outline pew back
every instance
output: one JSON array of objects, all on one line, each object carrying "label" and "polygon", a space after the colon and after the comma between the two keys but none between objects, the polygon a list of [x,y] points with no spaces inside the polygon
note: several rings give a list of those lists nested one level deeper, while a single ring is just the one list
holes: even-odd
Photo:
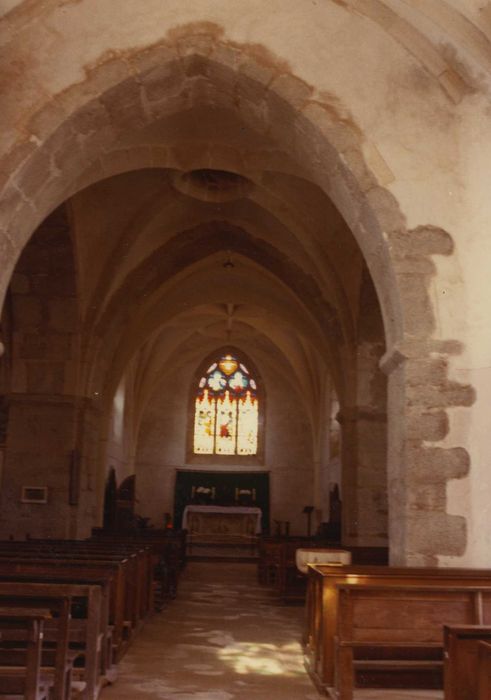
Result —
[{"label": "pew back", "polygon": [[470,587],[491,586],[491,570],[445,569],[413,567],[401,567],[314,565],[309,567],[309,579],[307,599],[307,626],[304,638],[306,657],[306,664],[315,683],[321,687],[332,686],[334,682],[334,660],[335,638],[338,620],[338,584],[349,583],[360,586],[379,585],[392,585],[412,588],[423,585],[434,587],[468,586]]},{"label": "pew back", "polygon": [[[389,668],[393,671],[407,670],[408,663],[414,671],[424,670],[431,664],[436,667],[432,651],[443,649],[443,625],[480,624],[491,621],[491,587],[453,586],[426,586],[377,585],[338,584],[339,611],[336,636],[335,691],[339,700],[352,700],[355,677],[355,667],[360,665],[366,670],[383,667]],[[378,658],[373,659],[373,652],[388,648],[394,656],[390,664]],[[423,651],[423,658],[407,660],[408,650]]]}]

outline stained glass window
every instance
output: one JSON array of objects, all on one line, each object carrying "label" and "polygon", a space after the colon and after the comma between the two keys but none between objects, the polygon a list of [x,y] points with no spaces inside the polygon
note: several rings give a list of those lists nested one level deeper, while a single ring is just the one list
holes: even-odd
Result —
[{"label": "stained glass window", "polygon": [[194,440],[194,454],[251,455],[257,454],[259,409],[256,383],[246,366],[230,354],[226,354],[210,366],[204,376],[200,378],[195,403]]}]

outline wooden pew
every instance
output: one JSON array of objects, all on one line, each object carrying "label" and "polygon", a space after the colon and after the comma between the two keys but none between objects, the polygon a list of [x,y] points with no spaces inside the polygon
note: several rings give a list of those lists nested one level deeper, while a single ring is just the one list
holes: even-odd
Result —
[{"label": "wooden pew", "polygon": [[489,700],[491,697],[491,644],[484,642],[480,642],[478,646],[478,691],[477,700]]},{"label": "wooden pew", "polygon": [[348,583],[355,583],[360,586],[389,584],[410,587],[422,585],[429,586],[491,586],[491,570],[447,569],[414,567],[346,566],[314,565],[309,567],[306,617],[307,623],[304,638],[306,666],[313,681],[320,688],[332,687],[334,683],[334,653],[338,614],[338,599],[337,584]]},{"label": "wooden pew", "polygon": [[[54,586],[50,584],[40,584],[22,583],[17,581],[10,583],[0,582],[0,605],[13,611],[15,608],[48,610],[50,614],[44,625],[44,642],[49,639],[47,624],[51,624],[52,635],[51,640],[54,644],[53,652],[49,654],[43,652],[43,665],[52,666],[53,670],[52,697],[56,700],[65,700],[69,695],[70,688],[68,684],[71,676],[71,668],[77,654],[69,654],[68,647],[70,609],[73,591],[63,587]],[[21,660],[25,654],[20,644],[14,645],[13,653],[11,643],[17,640],[12,635],[12,625],[8,628],[11,636],[7,637],[6,630],[2,630],[2,640],[0,644],[0,663],[13,665],[16,660]],[[4,668],[3,674],[8,673]]]},{"label": "wooden pew", "polygon": [[[110,624],[109,607],[112,577],[100,573],[96,576],[82,575],[75,575],[69,571],[62,571],[58,568],[54,571],[49,571],[36,570],[36,573],[20,572],[18,566],[16,574],[12,574],[8,569],[4,572],[0,563],[0,581],[40,583],[92,585],[98,586],[101,590],[100,637],[102,641],[100,670],[103,680],[113,683],[116,678],[116,668],[112,650],[112,628]],[[72,635],[72,642],[76,639],[87,642],[83,636],[87,618],[80,620],[77,616],[77,620],[72,620],[72,628],[77,627],[77,634]],[[32,567],[28,570],[32,572]]]},{"label": "wooden pew", "polygon": [[82,577],[108,573],[112,578],[112,587],[110,602],[110,622],[113,626],[113,638],[116,649],[115,653],[118,661],[124,653],[131,638],[132,621],[127,619],[127,613],[133,609],[133,601],[135,597],[135,588],[128,576],[125,566],[126,559],[100,560],[90,559],[86,560],[45,556],[24,554],[16,558],[10,558],[0,557],[0,571],[2,571],[2,561],[7,564],[8,571],[12,572],[21,571],[25,572],[29,566],[34,574],[41,569],[48,573],[52,572],[56,577],[56,571],[70,571],[72,575]]},{"label": "wooden pew", "polygon": [[186,559],[186,531],[163,530],[151,529],[119,534],[101,529],[94,528],[91,542],[106,543],[113,543],[130,542],[143,546],[151,546],[153,557],[153,568],[154,580],[160,590],[161,596],[165,599],[175,597],[177,592],[179,576],[185,565]]},{"label": "wooden pew", "polygon": [[0,667],[0,697],[16,695],[22,695],[25,700],[48,700],[50,690],[55,682],[53,677],[48,678],[41,675],[41,662],[43,631],[44,622],[51,617],[50,609],[39,607],[35,608],[19,607],[13,608],[1,606],[0,611],[0,629],[3,639],[10,640],[13,634],[15,639],[25,641],[26,646],[25,657],[21,666],[5,665],[2,660]]},{"label": "wooden pew", "polygon": [[132,594],[127,596],[125,605],[126,619],[131,621],[132,628],[137,628],[153,610],[152,587],[152,555],[150,546],[133,543],[120,542],[102,543],[89,541],[45,540],[30,540],[20,543],[6,542],[0,542],[0,557],[17,557],[29,554],[29,556],[66,558],[79,560],[120,561],[124,563],[126,570],[125,577],[129,585],[128,590]]},{"label": "wooden pew", "polygon": [[[355,669],[366,673],[383,670],[397,673],[403,671],[420,672],[442,668],[442,661],[435,658],[435,651],[443,653],[443,624],[480,624],[491,619],[491,587],[476,587],[447,585],[443,582],[441,586],[426,586],[374,585],[340,584],[336,586],[339,599],[335,654],[335,683],[331,695],[339,700],[352,700],[355,681]],[[385,658],[381,651],[390,651],[390,658]]]},{"label": "wooden pew", "polygon": [[[100,689],[100,662],[102,599],[100,586],[65,583],[35,583],[23,581],[14,581],[10,582],[0,581],[0,600],[6,595],[12,597],[26,599],[32,606],[32,601],[39,598],[43,601],[61,601],[63,607],[54,619],[45,623],[44,637],[47,642],[53,642],[56,647],[56,657],[55,698],[63,698],[65,683],[63,676],[67,663],[69,641],[77,644],[85,658],[84,675],[86,686],[84,696],[90,699],[97,697]],[[74,603],[82,604],[85,612],[84,623],[72,615],[69,622],[71,607]]]},{"label": "wooden pew", "polygon": [[306,577],[302,576],[296,567],[295,558],[296,550],[301,547],[315,546],[319,541],[309,537],[262,536],[259,540],[258,581],[263,584],[272,585],[279,597],[286,602],[302,602],[305,596],[306,586]]},{"label": "wooden pew", "polygon": [[445,624],[444,629],[444,700],[474,700],[478,697],[479,669],[479,662],[478,649],[480,640],[491,642],[491,626],[471,625],[450,626]]},{"label": "wooden pew", "polygon": [[[141,623],[153,610],[152,590],[153,564],[153,553],[154,547],[152,543],[147,541],[141,542],[135,539],[128,541],[121,539],[117,539],[105,541],[91,540],[31,540],[26,545],[38,547],[38,551],[58,553],[65,552],[75,552],[78,557],[101,558],[127,557],[136,568],[136,575],[134,579],[136,589],[134,602],[136,615],[131,615],[136,624]],[[3,546],[0,541],[0,552]]]},{"label": "wooden pew", "polygon": [[98,543],[90,541],[43,540],[39,541],[30,540],[25,542],[0,542],[0,568],[2,561],[25,565],[35,562],[38,567],[45,563],[48,571],[71,568],[82,573],[81,568],[93,576],[96,572],[91,569],[96,569],[102,573],[112,573],[114,579],[110,602],[111,623],[114,627],[114,637],[117,658],[121,658],[133,635],[143,623],[144,619],[153,611],[152,558],[151,546],[132,543]]},{"label": "wooden pew", "polygon": [[[296,549],[301,548],[317,547],[327,546],[317,537],[294,537],[262,536],[259,541],[258,578],[259,583],[273,585],[281,599],[287,602],[304,602],[307,589],[307,576],[298,571],[296,564]],[[353,564],[360,565],[384,565],[388,563],[388,549],[384,547],[354,547],[346,546],[339,549],[350,552]]]},{"label": "wooden pew", "polygon": [[[113,663],[122,656],[133,635],[153,609],[152,585],[153,573],[153,548],[161,546],[158,538],[153,542],[109,542],[50,540],[29,540],[25,542],[0,542],[0,585],[23,584],[40,584],[62,586],[76,587],[78,610],[82,609],[82,618],[71,620],[70,645],[83,650],[85,663],[81,671],[86,681],[86,698],[95,700],[104,681],[113,681],[115,677]],[[97,620],[89,598],[80,606],[85,590],[97,589],[100,595]],[[45,638],[52,641],[56,632],[56,624],[51,622],[45,626]],[[177,558],[180,567],[181,554]]]}]

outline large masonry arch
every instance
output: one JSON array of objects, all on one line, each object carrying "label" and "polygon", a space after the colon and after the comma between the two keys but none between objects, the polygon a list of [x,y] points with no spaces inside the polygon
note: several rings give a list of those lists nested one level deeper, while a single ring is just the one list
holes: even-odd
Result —
[{"label": "large masonry arch", "polygon": [[[20,255],[39,226],[59,207],[66,208],[80,283],[81,363],[74,397],[87,403],[90,420],[77,434],[86,469],[92,474],[86,509],[87,526],[99,515],[104,486],[109,426],[119,385],[146,386],[135,382],[140,373],[162,365],[163,352],[198,360],[196,339],[179,333],[196,323],[196,310],[206,306],[207,351],[214,350],[213,328],[235,324],[247,350],[255,334],[277,359],[280,375],[292,367],[296,392],[306,385],[299,357],[304,353],[313,367],[325,366],[340,398],[345,472],[346,537],[360,542],[370,528],[361,514],[371,497],[374,513],[386,488],[389,507],[388,532],[375,532],[382,520],[374,517],[369,539],[388,535],[392,561],[422,564],[467,560],[485,564],[485,548],[476,536],[482,516],[458,511],[452,489],[465,488],[470,504],[480,461],[470,448],[469,416],[476,414],[473,368],[483,367],[473,349],[481,331],[476,322],[470,335],[465,320],[475,289],[465,285],[473,251],[459,257],[460,247],[481,224],[479,187],[463,192],[457,165],[471,148],[479,110],[487,108],[487,80],[471,77],[486,69],[488,41],[476,25],[455,10],[432,18],[451,46],[469,36],[470,24],[480,46],[461,51],[460,60],[430,32],[415,9],[402,18],[386,3],[326,2],[313,9],[290,7],[280,15],[289,27],[302,22],[287,46],[279,47],[275,31],[258,4],[251,1],[239,19],[223,2],[213,2],[213,12],[150,3],[144,18],[131,1],[123,9],[108,0],[98,15],[97,37],[91,31],[91,0],[75,4],[44,4],[42,11],[16,2],[2,20],[9,29],[12,72],[19,61],[30,76],[6,102],[9,128],[5,130],[1,163],[2,294],[6,291]],[[387,422],[388,449],[382,458],[386,484],[371,488],[373,464],[361,470],[359,448],[374,421]],[[212,172],[242,178],[245,189],[216,201],[205,184],[201,193],[180,188],[184,180]],[[319,382],[314,381],[306,412],[313,416],[313,444],[321,444],[324,419]],[[379,365],[388,378],[387,392],[368,410],[363,377],[380,376]],[[14,45],[21,40],[46,50],[49,61],[35,69]],[[325,47],[312,56],[299,36],[309,31]],[[103,204],[113,208],[114,241],[98,212]],[[151,399],[151,381],[135,403],[141,412]],[[223,250],[234,260],[234,281],[222,267]],[[294,329],[304,347],[294,349],[284,328]],[[377,309],[373,322],[362,328],[368,306]],[[63,23],[63,37],[54,47],[49,38]],[[116,201],[129,200],[118,221]],[[221,317],[217,309],[224,300],[232,307]],[[139,206],[130,208],[130,193],[137,193]],[[217,280],[212,291],[206,285],[211,275]],[[89,47],[75,37],[91,36]],[[42,12],[34,26],[30,12]],[[268,330],[268,318],[274,318],[275,330]]]}]

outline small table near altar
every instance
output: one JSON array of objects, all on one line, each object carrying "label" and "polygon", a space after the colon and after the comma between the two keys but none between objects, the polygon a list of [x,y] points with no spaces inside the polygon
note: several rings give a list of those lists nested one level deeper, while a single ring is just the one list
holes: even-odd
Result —
[{"label": "small table near altar", "polygon": [[191,537],[198,536],[204,539],[221,539],[225,540],[242,539],[255,539],[255,536],[261,533],[261,526],[262,510],[257,507],[233,506],[193,505],[187,505],[184,510],[182,521],[182,529],[186,529]]},{"label": "small table near altar", "polygon": [[330,564],[347,565],[351,564],[351,552],[347,550],[328,548],[298,548],[296,551],[296,565],[298,570],[304,574],[308,574],[308,564]]}]

